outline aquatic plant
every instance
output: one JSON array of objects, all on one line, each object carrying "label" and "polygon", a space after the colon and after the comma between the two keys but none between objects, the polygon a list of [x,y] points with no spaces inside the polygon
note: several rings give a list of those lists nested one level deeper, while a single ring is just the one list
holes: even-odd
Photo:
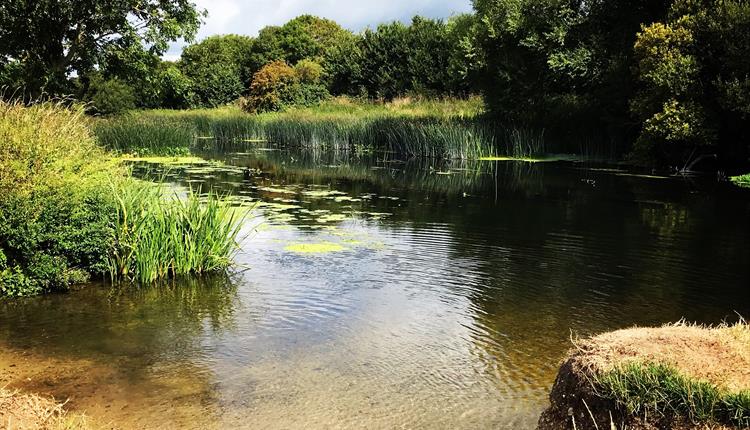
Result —
[{"label": "aquatic plant", "polygon": [[202,197],[196,190],[190,190],[185,198],[165,196],[161,187],[151,183],[128,180],[123,183],[112,185],[112,191],[118,205],[115,233],[115,244],[109,258],[109,270],[113,280],[137,281],[145,284],[175,276],[213,272],[227,268],[231,263],[231,257],[238,249],[238,238],[247,209],[233,207],[211,192]]},{"label": "aquatic plant", "polygon": [[111,119],[101,119],[94,122],[93,128],[99,143],[105,148],[119,152],[144,156],[151,155],[168,155],[173,156],[190,154],[190,149],[195,146],[197,139],[195,127],[191,124],[183,121],[176,121],[134,114],[130,114]]},{"label": "aquatic plant", "polygon": [[731,177],[730,180],[735,184],[739,186],[746,187],[750,187],[750,173],[748,174]]}]

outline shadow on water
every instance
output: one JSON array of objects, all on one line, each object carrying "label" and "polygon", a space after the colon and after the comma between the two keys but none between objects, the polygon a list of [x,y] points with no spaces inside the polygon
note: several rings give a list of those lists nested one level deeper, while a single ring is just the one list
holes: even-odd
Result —
[{"label": "shadow on water", "polygon": [[[660,324],[684,318],[709,324],[750,314],[750,248],[750,192],[707,180],[649,177],[620,168],[576,163],[458,162],[436,165],[431,160],[394,160],[378,155],[256,150],[245,153],[205,154],[214,163],[195,165],[135,165],[134,174],[146,178],[164,177],[177,189],[187,186],[218,189],[240,203],[256,204],[255,229],[238,258],[248,271],[209,281],[180,281],[168,287],[119,290],[93,288],[68,295],[0,303],[0,339],[13,349],[85,363],[84,369],[104,367],[90,383],[112,380],[115,388],[105,393],[114,405],[136,392],[154,405],[132,415],[97,409],[93,394],[76,404],[134,428],[162,413],[161,423],[183,423],[187,426],[257,426],[306,427],[531,428],[544,404],[559,360],[569,346],[570,331],[585,334],[635,325]],[[53,378],[49,389],[76,389]],[[305,248],[330,251],[305,253]]]}]

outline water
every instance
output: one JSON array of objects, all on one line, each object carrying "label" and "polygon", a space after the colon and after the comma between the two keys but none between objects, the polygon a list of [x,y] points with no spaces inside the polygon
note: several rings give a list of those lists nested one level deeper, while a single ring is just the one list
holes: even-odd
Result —
[{"label": "water", "polygon": [[[156,288],[130,289],[97,285],[69,294],[0,303],[0,383],[70,399],[69,407],[87,412],[98,424],[134,428],[534,428],[572,333],[582,335],[630,326],[659,324],[684,319],[712,324],[750,314],[750,191],[706,179],[658,178],[580,164],[493,162],[436,166],[427,161],[402,163],[314,153],[260,152],[208,156],[227,163],[225,167],[175,166],[167,169],[139,166],[135,174],[163,176],[176,187],[214,187],[232,195],[238,204],[260,203],[247,223],[237,271],[199,280],[179,280]],[[243,168],[252,168],[251,179],[243,180]]]}]

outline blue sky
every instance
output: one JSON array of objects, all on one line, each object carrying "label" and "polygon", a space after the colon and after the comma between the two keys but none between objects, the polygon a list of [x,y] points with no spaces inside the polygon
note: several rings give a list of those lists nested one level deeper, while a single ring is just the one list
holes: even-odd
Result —
[{"label": "blue sky", "polygon": [[[312,14],[334,20],[346,28],[356,31],[384,22],[396,20],[408,21],[415,14],[436,18],[447,18],[454,14],[471,11],[471,0],[309,0],[194,0],[199,9],[206,9],[209,14],[199,32],[198,40],[214,34],[234,33],[255,36],[260,29],[268,25],[280,25],[299,15]],[[174,44],[164,57],[168,59],[177,59],[183,44]]]}]

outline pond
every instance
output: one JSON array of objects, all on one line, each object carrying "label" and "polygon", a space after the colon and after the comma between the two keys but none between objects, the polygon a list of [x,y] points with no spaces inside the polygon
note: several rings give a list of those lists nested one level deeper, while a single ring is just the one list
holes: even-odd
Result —
[{"label": "pond", "polygon": [[570,162],[536,163],[506,161],[436,164],[425,159],[405,162],[332,153],[278,151],[272,149],[226,154],[206,154],[204,158],[222,163],[162,166],[140,163],[133,169],[138,176],[162,178],[179,190],[189,186],[222,190],[239,205],[256,205],[246,223],[238,267],[232,273],[138,289],[94,284],[77,292],[0,303],[0,383],[68,399],[70,408],[85,411],[97,424],[128,428],[533,428],[545,403],[560,360],[571,345],[571,337],[631,326],[661,324],[682,319],[710,324],[750,315],[750,192],[709,178],[662,177],[633,173],[625,169]]}]

